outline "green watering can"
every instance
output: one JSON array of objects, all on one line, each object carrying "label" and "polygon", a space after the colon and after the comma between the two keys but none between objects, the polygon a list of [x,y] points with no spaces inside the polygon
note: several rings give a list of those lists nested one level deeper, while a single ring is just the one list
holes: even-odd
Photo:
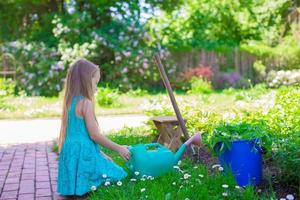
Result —
[{"label": "green watering can", "polygon": [[182,154],[185,150],[188,145],[192,144],[196,145],[200,145],[201,139],[201,134],[197,133],[183,144],[177,151],[175,154],[170,150],[164,146],[158,143],[139,144],[128,147],[131,153],[131,158],[126,164],[130,171],[134,174],[134,172],[139,172],[138,176],[145,176],[143,175],[149,176],[156,177],[164,173],[171,171],[178,162]]}]

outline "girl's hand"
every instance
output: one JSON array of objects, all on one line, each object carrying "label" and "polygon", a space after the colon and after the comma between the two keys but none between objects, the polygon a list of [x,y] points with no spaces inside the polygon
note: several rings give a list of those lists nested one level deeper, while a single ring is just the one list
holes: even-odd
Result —
[{"label": "girl's hand", "polygon": [[125,160],[129,160],[131,156],[131,154],[129,150],[128,151],[128,146],[123,145],[122,147],[121,144],[118,150],[118,152],[123,159]]}]

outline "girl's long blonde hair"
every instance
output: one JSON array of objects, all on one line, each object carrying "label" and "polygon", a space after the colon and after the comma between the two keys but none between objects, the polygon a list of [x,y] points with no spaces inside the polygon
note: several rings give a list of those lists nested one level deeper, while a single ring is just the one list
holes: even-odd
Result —
[{"label": "girl's long blonde hair", "polygon": [[62,146],[64,142],[67,128],[68,114],[70,107],[71,101],[74,96],[82,96],[92,101],[94,106],[94,95],[92,83],[92,78],[97,71],[99,70],[98,66],[91,62],[87,60],[83,59],[79,59],[72,64],[69,69],[67,75],[65,82],[64,90],[65,90],[64,94],[63,107],[61,122],[61,126],[60,133],[58,140],[58,150],[60,154]]}]

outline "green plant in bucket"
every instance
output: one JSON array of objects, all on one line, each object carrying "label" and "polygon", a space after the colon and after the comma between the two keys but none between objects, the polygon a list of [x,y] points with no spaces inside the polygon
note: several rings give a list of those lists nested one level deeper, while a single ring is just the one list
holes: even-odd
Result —
[{"label": "green plant in bucket", "polygon": [[269,140],[268,134],[264,128],[264,123],[256,123],[251,124],[243,122],[230,124],[226,123],[220,124],[214,129],[210,138],[211,142],[210,141],[211,146],[217,154],[219,159],[220,164],[225,168],[225,171],[232,171],[239,186],[254,185],[259,185],[262,180],[262,149],[263,145],[268,144]]},{"label": "green plant in bucket", "polygon": [[[265,123],[263,122],[257,122],[252,124],[244,122],[231,123],[221,122],[222,123],[218,124],[210,134],[208,138],[210,148],[215,150],[215,152],[219,155],[223,153],[226,149],[230,149],[231,147],[231,143],[234,141],[245,140],[254,141],[261,147],[271,146],[271,141],[269,136],[265,128]],[[218,150],[216,152],[216,147],[218,143],[222,146],[219,146]]]}]

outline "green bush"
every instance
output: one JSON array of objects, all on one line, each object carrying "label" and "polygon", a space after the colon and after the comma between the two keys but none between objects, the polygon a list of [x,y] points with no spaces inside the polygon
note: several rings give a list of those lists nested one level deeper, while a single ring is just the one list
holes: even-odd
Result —
[{"label": "green bush", "polygon": [[[265,150],[264,159],[273,163],[272,168],[276,168],[276,179],[290,186],[299,187],[300,173],[295,173],[300,171],[300,108],[300,87],[281,87],[278,91],[274,102],[270,99],[268,99],[272,105],[270,109],[263,107],[256,109],[246,110],[242,108],[237,109],[237,107],[229,108],[230,116],[224,118],[223,107],[221,110],[205,111],[204,106],[191,101],[179,101],[180,109],[184,118],[187,119],[187,127],[190,133],[197,131],[203,132],[204,143],[210,146],[212,151],[216,143],[220,141],[224,141],[228,144],[232,139],[250,139],[256,137],[261,138],[263,149]],[[265,84],[260,84],[248,90],[242,92],[239,90],[225,90],[225,93],[235,96],[237,94],[242,96],[243,101],[248,100],[251,107],[252,100],[254,104],[259,103],[258,99],[263,95],[269,92],[274,93],[269,89],[267,89]],[[155,116],[160,115],[174,115],[174,112],[169,102],[165,102],[161,100],[153,101],[147,108],[147,115]],[[155,131],[155,127],[152,125],[153,131]]]},{"label": "green bush", "polygon": [[[189,132],[194,133],[197,131],[205,132],[206,133],[210,132],[213,128],[214,124],[220,121],[222,117],[219,113],[215,112],[208,112],[203,110],[203,107],[198,104],[198,102],[188,100],[186,101],[179,99],[178,104],[180,107],[181,114],[183,115],[183,118],[188,119],[186,124]],[[172,106],[170,102],[162,98],[157,98],[159,99],[150,100],[148,104],[146,104],[145,109],[145,114],[151,116],[174,116],[175,114]],[[148,123],[153,127],[152,131],[156,132],[156,129],[151,121]]]},{"label": "green bush", "polygon": [[[300,43],[297,34],[291,35],[293,34],[289,34],[279,40],[281,41],[276,46],[265,43],[267,42],[255,41],[251,41],[246,44],[241,45],[241,49],[252,54],[256,56],[260,61],[255,63],[255,69],[258,74],[265,75],[265,71],[276,70],[285,70],[300,69],[300,50],[299,45]],[[300,30],[294,29],[291,31],[295,33]]]},{"label": "green bush", "polygon": [[[265,83],[261,83],[259,84],[258,84],[253,87],[250,88],[252,89],[244,90],[239,90],[237,94],[235,95],[235,99],[238,100],[242,100],[251,101],[255,99],[257,99],[263,95],[270,91],[270,89],[268,89],[266,84]],[[226,91],[227,94],[230,94],[230,91]]]},{"label": "green bush", "polygon": [[208,94],[213,92],[212,86],[210,82],[202,78],[193,77],[190,82],[191,88],[188,92],[190,94]]},{"label": "green bush", "polygon": [[8,79],[0,78],[0,111],[3,110],[11,111],[15,110],[15,107],[8,104],[6,99],[4,98],[6,97],[15,95],[16,91],[15,89],[16,85],[15,81],[11,80],[13,79]]},{"label": "green bush", "polygon": [[109,107],[112,106],[117,107],[121,105],[118,101],[119,95],[119,91],[116,89],[112,89],[108,87],[102,88],[104,87],[99,87],[96,96],[96,100],[99,106]]},{"label": "green bush", "polygon": [[289,182],[296,183],[300,186],[300,173],[295,173],[300,171],[300,105],[300,89],[297,87],[284,87],[279,89],[276,97],[276,101],[275,105],[266,116],[267,122],[272,136],[273,144],[273,158],[279,167],[280,179],[285,182]]},{"label": "green bush", "polygon": [[9,96],[11,96],[15,94],[15,89],[16,85],[15,81],[11,80],[13,79],[8,79],[0,78],[0,97]]},{"label": "green bush", "polygon": [[138,88],[134,90],[132,89],[125,93],[128,95],[131,96],[144,96],[149,93],[147,92],[149,91],[140,88]]}]

